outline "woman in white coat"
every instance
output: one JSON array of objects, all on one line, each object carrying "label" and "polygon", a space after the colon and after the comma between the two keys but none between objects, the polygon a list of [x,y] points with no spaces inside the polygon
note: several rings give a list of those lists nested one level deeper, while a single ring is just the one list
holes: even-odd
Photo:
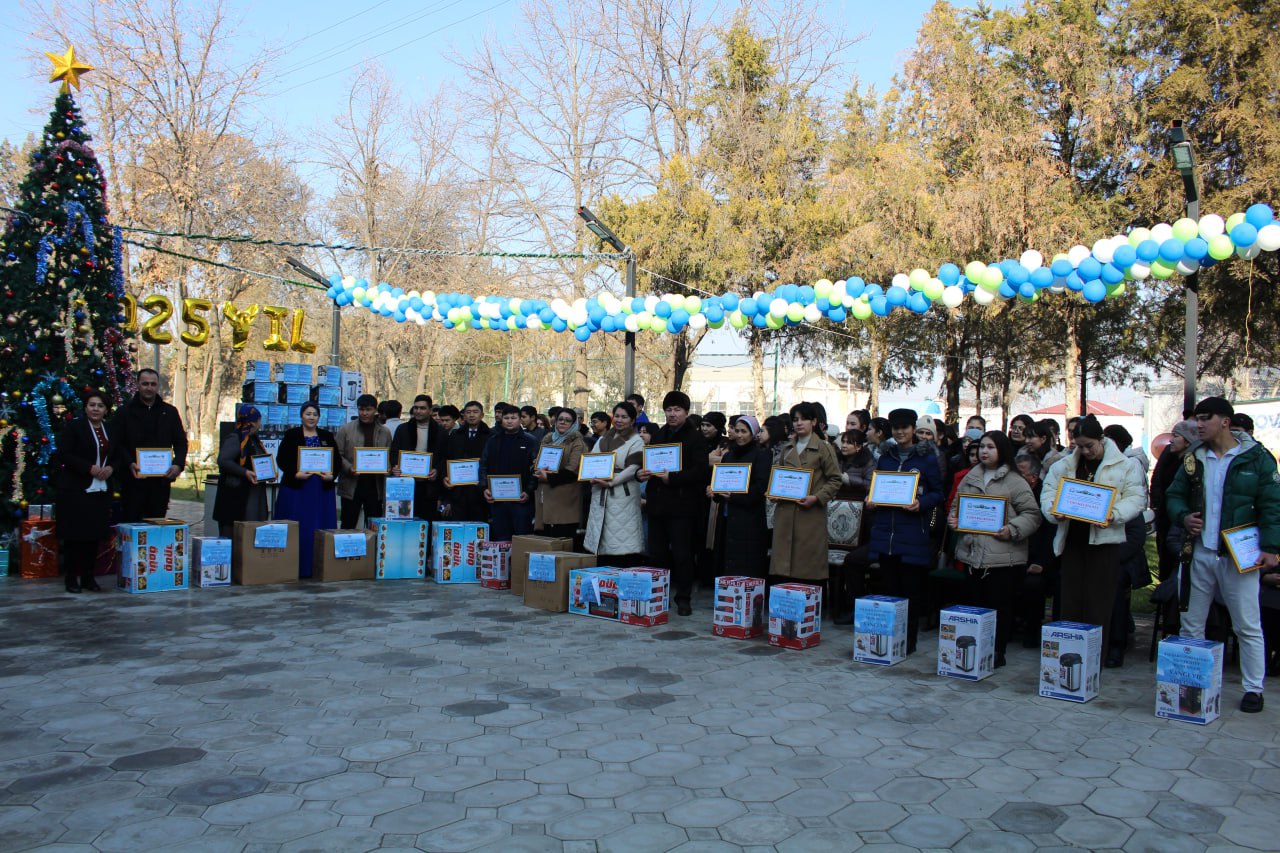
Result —
[{"label": "woman in white coat", "polygon": [[[1140,471],[1103,432],[1096,418],[1090,415],[1077,422],[1073,452],[1053,465],[1046,476],[1041,496],[1041,510],[1047,520],[1057,526],[1053,552],[1061,558],[1061,619],[1103,626],[1103,649],[1107,648],[1109,625],[1121,568],[1121,555],[1126,538],[1125,523],[1143,513],[1146,507],[1146,488]],[[1116,489],[1109,516],[1105,522],[1096,524],[1073,519],[1054,513],[1053,509],[1061,481],[1067,478],[1093,482]]]},{"label": "woman in white coat", "polygon": [[641,466],[644,443],[635,426],[636,409],[630,402],[620,402],[613,408],[613,428],[603,434],[594,449],[596,453],[612,452],[615,456],[614,475],[610,478],[593,478],[584,547],[601,558],[601,563],[619,567],[638,565],[645,548],[641,508],[641,490],[636,475]]}]

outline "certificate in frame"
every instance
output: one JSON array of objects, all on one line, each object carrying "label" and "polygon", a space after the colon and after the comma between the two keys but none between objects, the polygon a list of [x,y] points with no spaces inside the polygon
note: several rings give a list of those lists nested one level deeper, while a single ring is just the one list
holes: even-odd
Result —
[{"label": "certificate in frame", "polygon": [[994,535],[1004,528],[1007,511],[1007,498],[980,494],[963,493],[957,495],[957,532],[985,535]]},{"label": "certificate in frame", "polygon": [[[1050,512],[1064,517],[1097,525],[1105,525],[1109,517],[1116,498],[1117,488],[1097,483],[1071,478],[1061,478]],[[1097,509],[1101,507],[1103,498],[1106,502],[1099,517]]]},{"label": "certificate in frame", "polygon": [[385,475],[389,473],[390,465],[390,447],[355,447],[352,467],[355,474],[359,475],[366,474],[378,474]]},{"label": "certificate in frame", "polygon": [[169,468],[173,466],[173,452],[171,448],[135,448],[135,462],[137,466],[139,478],[167,477]]},{"label": "certificate in frame", "polygon": [[582,481],[588,481],[594,479],[608,479],[613,477],[616,459],[614,452],[600,453],[583,454],[580,459],[577,480]]},{"label": "certificate in frame", "polygon": [[877,470],[873,472],[867,500],[877,506],[900,507],[908,507],[917,501],[920,471],[904,471],[898,472]]},{"label": "certificate in frame", "polygon": [[784,500],[798,502],[809,496],[809,490],[812,484],[813,471],[806,469],[793,468],[782,466],[772,466],[766,496],[778,500]]},{"label": "certificate in frame", "polygon": [[447,464],[447,475],[451,486],[479,486],[479,458],[449,460]]},{"label": "certificate in frame", "polygon": [[278,471],[276,467],[274,458],[269,454],[256,455],[251,457],[251,466],[257,482],[262,483],[275,482],[278,478]]},{"label": "certificate in frame", "polygon": [[713,465],[711,484],[712,492],[718,494],[744,494],[749,491],[751,463],[717,463]]},{"label": "certificate in frame", "polygon": [[419,479],[427,478],[432,470],[434,455],[430,452],[402,451],[399,456],[399,465],[401,476]]},{"label": "certificate in frame", "polygon": [[563,461],[565,448],[551,445],[544,445],[540,448],[535,467],[540,470],[559,471]]},{"label": "certificate in frame", "polygon": [[333,447],[303,447],[299,446],[298,451],[298,460],[297,469],[298,473],[333,474]]},{"label": "certificate in frame", "polygon": [[521,477],[517,475],[492,475],[487,477],[488,483],[488,489],[492,498],[496,502],[519,502],[523,490]]},{"label": "certificate in frame", "polygon": [[676,473],[682,471],[682,444],[660,444],[644,446],[642,455],[644,468],[653,473]]},{"label": "certificate in frame", "polygon": [[1222,537],[1233,562],[1239,573],[1247,573],[1260,569],[1261,563],[1260,531],[1257,524],[1240,526],[1222,531]]}]

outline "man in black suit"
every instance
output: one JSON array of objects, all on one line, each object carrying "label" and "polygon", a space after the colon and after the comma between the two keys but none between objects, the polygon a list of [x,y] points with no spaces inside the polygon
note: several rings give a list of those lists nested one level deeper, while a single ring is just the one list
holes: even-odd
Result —
[{"label": "man in black suit", "polygon": [[[112,421],[110,435],[119,457],[129,462],[129,471],[122,479],[122,498],[124,521],[139,522],[144,518],[163,517],[167,515],[172,482],[179,476],[185,467],[188,446],[185,430],[179,413],[175,407],[163,401],[159,396],[160,376],[154,369],[144,368],[137,373],[138,390],[132,399],[123,406]],[[172,449],[172,464],[163,476],[139,477],[135,450],[140,449]]]}]

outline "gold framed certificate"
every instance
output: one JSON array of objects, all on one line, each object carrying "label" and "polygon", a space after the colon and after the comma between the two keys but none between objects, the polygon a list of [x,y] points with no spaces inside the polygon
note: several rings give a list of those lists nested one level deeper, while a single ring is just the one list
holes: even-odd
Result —
[{"label": "gold framed certificate", "polygon": [[1098,525],[1105,525],[1109,519],[1116,496],[1116,488],[1092,482],[1070,478],[1063,478],[1060,483],[1050,512],[1072,519]]},{"label": "gold framed certificate", "polygon": [[653,473],[673,473],[682,471],[682,446],[677,444],[646,445],[643,449],[643,467]]},{"label": "gold framed certificate", "polygon": [[297,469],[298,473],[323,474],[333,474],[333,447],[298,447],[298,462]]},{"label": "gold framed certificate", "polygon": [[388,474],[390,467],[390,447],[355,447],[354,452],[354,459],[353,470],[357,475],[366,474]]},{"label": "gold framed certificate", "polygon": [[535,467],[536,469],[554,471],[560,470],[564,455],[564,447],[549,445],[544,445],[540,448]]},{"label": "gold framed certificate", "polygon": [[957,532],[991,535],[998,533],[1005,525],[1007,498],[976,494],[957,494]]},{"label": "gold framed certificate", "polygon": [[588,481],[594,479],[608,479],[613,478],[616,458],[613,452],[593,454],[583,454],[580,459],[578,481]]},{"label": "gold framed certificate", "polygon": [[784,500],[798,502],[809,496],[810,487],[812,483],[813,471],[806,469],[802,469],[779,466],[772,466],[766,496],[778,500]]},{"label": "gold framed certificate", "polygon": [[139,478],[162,477],[167,477],[169,469],[173,464],[173,452],[171,448],[136,448],[135,453],[135,458]]},{"label": "gold framed certificate", "polygon": [[751,472],[751,463],[715,463],[713,467],[711,485],[712,492],[718,494],[743,494],[748,492]]},{"label": "gold framed certificate", "polygon": [[1256,525],[1245,525],[1222,531],[1222,537],[1229,553],[1239,573],[1246,573],[1256,570],[1262,566],[1260,528]]},{"label": "gold framed certificate", "polygon": [[492,498],[496,502],[519,502],[522,494],[522,478],[518,475],[488,476],[488,489]]},{"label": "gold framed certificate", "polygon": [[256,479],[260,483],[265,483],[277,481],[278,475],[274,458],[268,454],[251,456],[251,466]]},{"label": "gold framed certificate", "polygon": [[432,470],[433,454],[429,452],[401,451],[399,458],[399,465],[401,476],[413,478],[425,478],[429,476]]},{"label": "gold framed certificate", "polygon": [[907,507],[916,502],[920,475],[920,471],[909,471],[897,472],[877,470],[873,472],[867,500],[873,504],[894,507]]},{"label": "gold framed certificate", "polygon": [[449,460],[447,464],[447,475],[451,486],[479,486],[479,474],[480,458],[469,459]]}]

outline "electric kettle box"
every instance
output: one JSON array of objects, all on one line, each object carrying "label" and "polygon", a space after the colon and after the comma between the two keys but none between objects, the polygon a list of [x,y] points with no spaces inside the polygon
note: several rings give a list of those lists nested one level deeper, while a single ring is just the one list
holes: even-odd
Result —
[{"label": "electric kettle box", "polygon": [[765,581],[761,578],[742,576],[724,576],[716,578],[713,618],[713,633],[717,636],[744,639],[755,637],[764,632],[767,615],[765,605]]},{"label": "electric kettle box", "polygon": [[769,644],[780,648],[805,649],[819,645],[821,638],[821,587],[797,583],[774,584],[769,591]]},{"label": "electric kettle box", "polygon": [[191,585],[202,587],[222,587],[231,585],[232,544],[230,538],[208,537],[192,537],[191,574]]},{"label": "electric kettle box", "polygon": [[368,523],[376,536],[376,548],[374,558],[375,578],[379,580],[392,579],[425,579],[428,556],[428,546],[429,522],[415,519],[395,519],[375,518]]},{"label": "electric kettle box", "polygon": [[854,625],[853,659],[859,662],[888,666],[903,661],[906,656],[908,612],[908,598],[873,595],[855,600]]},{"label": "electric kettle box", "polygon": [[479,544],[489,539],[489,525],[485,523],[465,522],[437,522],[432,525],[431,563],[433,580],[438,584],[459,583],[480,583]]},{"label": "electric kettle box", "polygon": [[574,543],[572,538],[552,537],[528,534],[513,536],[511,541],[510,592],[523,597],[528,570],[529,554],[537,552],[569,552],[573,551]]},{"label": "electric kettle box", "polygon": [[1169,637],[1159,642],[1156,675],[1156,716],[1204,725],[1216,719],[1220,713],[1223,660],[1223,643],[1185,637]]},{"label": "electric kettle box", "polygon": [[669,618],[670,584],[670,574],[669,570],[647,567],[618,570],[619,619],[620,623],[650,627],[667,623]]},{"label": "electric kettle box", "polygon": [[511,560],[512,544],[508,542],[483,541],[478,543],[477,550],[479,567],[480,583],[483,588],[502,590],[511,589]]},{"label": "electric kettle box", "polygon": [[1101,661],[1102,626],[1060,620],[1042,626],[1041,654],[1039,674],[1039,696],[1077,702],[1087,702],[1098,695]]},{"label": "electric kettle box", "polygon": [[992,675],[994,671],[996,611],[992,609],[960,605],[955,605],[939,611],[939,626],[938,675],[965,680],[978,681]]},{"label": "electric kettle box", "polygon": [[571,570],[569,574],[568,591],[568,613],[615,621],[620,619],[620,604],[618,592],[618,570],[610,568],[582,568]]},{"label": "electric kettle box", "polygon": [[535,552],[527,555],[528,575],[524,586],[523,597],[524,605],[551,612],[567,612],[568,608],[570,574],[574,569],[593,568],[596,563],[596,555],[567,552]]},{"label": "electric kettle box", "polygon": [[376,543],[375,532],[368,530],[353,530],[332,529],[316,531],[314,535],[312,578],[324,582],[376,579],[375,561]]}]

